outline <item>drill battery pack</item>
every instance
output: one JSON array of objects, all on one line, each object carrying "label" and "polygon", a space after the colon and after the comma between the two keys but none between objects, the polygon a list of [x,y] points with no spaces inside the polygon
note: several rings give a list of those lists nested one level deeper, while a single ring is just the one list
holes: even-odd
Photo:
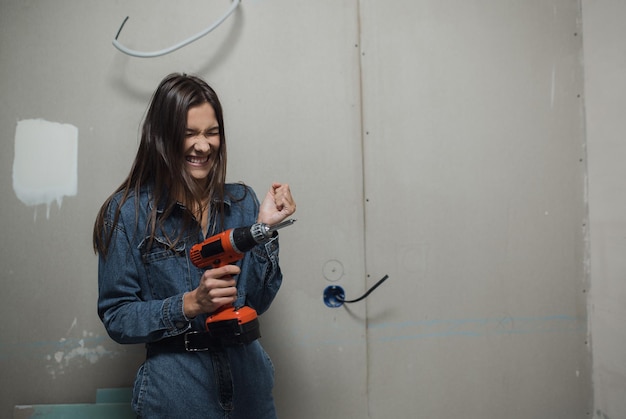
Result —
[{"label": "drill battery pack", "polygon": [[250,343],[261,337],[260,330],[260,324],[255,310],[247,306],[237,309],[230,307],[215,314],[208,317],[206,321],[206,329],[212,337],[218,339],[223,345],[234,345]]}]

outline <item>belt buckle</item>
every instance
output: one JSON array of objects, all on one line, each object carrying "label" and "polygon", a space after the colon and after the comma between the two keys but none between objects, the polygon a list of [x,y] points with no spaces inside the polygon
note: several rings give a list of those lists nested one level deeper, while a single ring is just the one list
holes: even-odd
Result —
[{"label": "belt buckle", "polygon": [[207,348],[196,348],[190,347],[191,342],[189,340],[189,335],[195,335],[201,333],[198,331],[194,331],[186,333],[185,332],[184,339],[184,343],[185,351],[188,352],[195,352],[206,351],[209,349]]}]

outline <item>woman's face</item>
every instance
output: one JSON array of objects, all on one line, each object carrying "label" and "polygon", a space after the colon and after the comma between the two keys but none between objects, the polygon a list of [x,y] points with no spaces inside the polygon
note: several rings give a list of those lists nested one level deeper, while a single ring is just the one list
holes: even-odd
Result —
[{"label": "woman's face", "polygon": [[218,153],[221,142],[219,132],[219,127],[213,107],[208,103],[203,104],[189,109],[187,117],[187,123],[183,150],[185,161],[185,168],[189,175],[198,180],[203,180],[207,178],[213,163],[212,154]]}]

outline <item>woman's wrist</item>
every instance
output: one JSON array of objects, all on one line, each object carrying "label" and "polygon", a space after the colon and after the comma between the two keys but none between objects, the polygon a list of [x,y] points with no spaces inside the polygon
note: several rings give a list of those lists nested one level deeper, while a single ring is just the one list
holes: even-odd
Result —
[{"label": "woman's wrist", "polygon": [[183,313],[186,318],[190,320],[196,317],[199,313],[197,307],[199,306],[195,303],[195,299],[192,292],[186,292],[183,296]]}]

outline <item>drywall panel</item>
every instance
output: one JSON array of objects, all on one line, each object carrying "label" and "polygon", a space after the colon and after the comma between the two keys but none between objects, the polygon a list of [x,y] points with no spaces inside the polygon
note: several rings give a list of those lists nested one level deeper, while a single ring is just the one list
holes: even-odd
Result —
[{"label": "drywall panel", "polygon": [[[289,182],[298,204],[297,223],[281,232],[281,265],[285,275],[284,286],[271,310],[261,317],[262,341],[276,365],[276,399],[281,418],[366,417],[366,353],[364,304],[342,312],[325,307],[321,296],[327,284],[340,284],[355,293],[363,292],[364,276],[362,169],[357,2],[353,1],[272,1],[244,0],[233,15],[209,35],[169,55],[148,59],[129,57],[115,49],[111,43],[126,16],[130,16],[118,39],[132,49],[151,51],[165,48],[204,29],[230,6],[230,0],[105,2],[60,0],[54,2],[0,1],[0,113],[1,221],[4,238],[0,254],[2,292],[0,299],[3,321],[0,327],[0,417],[11,417],[13,405],[91,403],[97,388],[130,386],[143,355],[143,346],[119,346],[109,339],[96,316],[96,258],[91,249],[91,229],[98,207],[127,174],[136,149],[140,123],[153,90],[166,74],[177,71],[200,74],[216,88],[224,104],[229,155],[229,180],[250,183],[262,198],[272,181]],[[76,192],[43,204],[27,205],[17,197],[12,181],[16,130],[20,122],[40,119],[77,128],[76,157],[66,164],[76,165]]]},{"label": "drywall panel", "polygon": [[584,126],[583,121],[580,16],[579,1],[474,1],[400,0],[381,2],[361,0],[366,232],[366,270],[372,281],[386,273],[391,278],[368,298],[369,417],[470,418],[586,418],[591,412],[590,356],[587,341],[585,246],[586,227]]},{"label": "drywall panel", "polygon": [[626,170],[623,160],[626,150],[625,136],[626,124],[624,117],[626,86],[624,76],[626,69],[626,57],[622,40],[626,37],[623,17],[626,13],[626,3],[617,0],[600,2],[583,1],[583,13],[585,64],[585,101],[587,121],[587,141],[589,153],[589,190],[591,295],[589,309],[592,338],[594,398],[594,417],[606,419],[626,417],[626,360],[623,349],[626,345],[626,332],[623,325],[626,318],[626,288],[625,284],[626,266],[624,255],[626,251],[626,205],[624,179]]}]

